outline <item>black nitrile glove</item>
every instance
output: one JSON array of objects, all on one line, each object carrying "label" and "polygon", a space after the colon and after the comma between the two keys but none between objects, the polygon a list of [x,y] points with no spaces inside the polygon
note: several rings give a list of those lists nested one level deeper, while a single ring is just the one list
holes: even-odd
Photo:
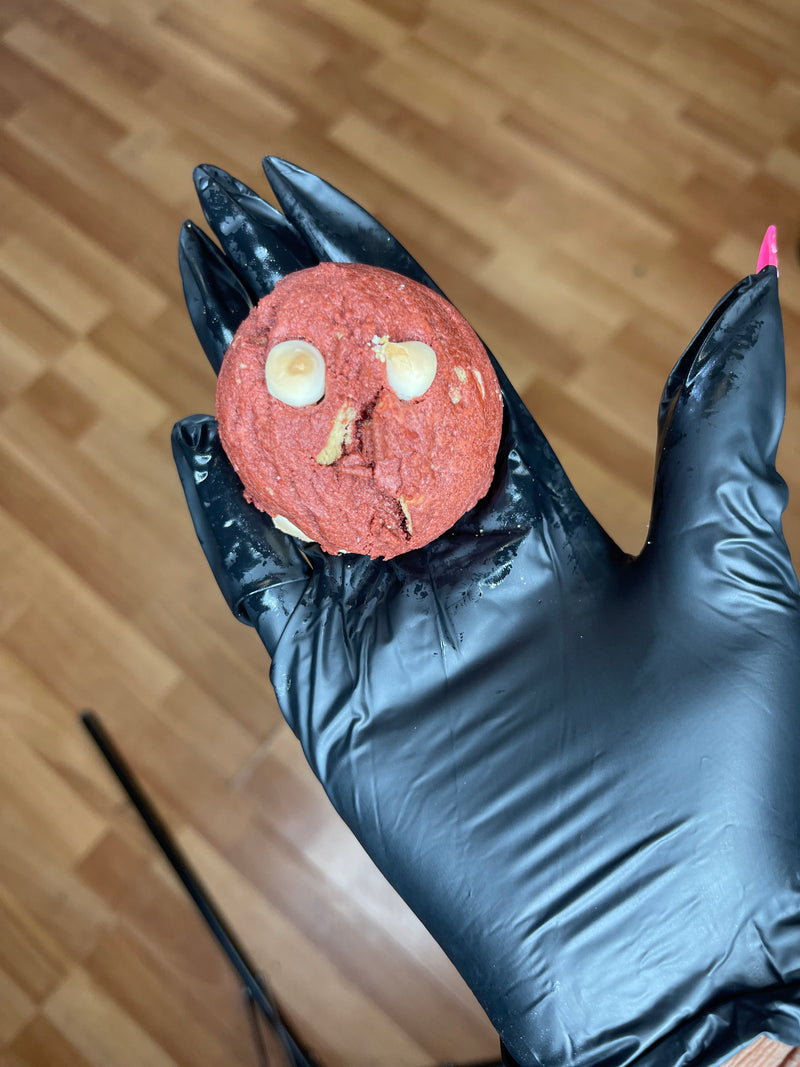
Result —
[{"label": "black nitrile glove", "polygon": [[[194,523],[216,578],[236,616],[255,626],[272,658],[271,679],[284,713],[334,805],[382,871],[438,940],[480,1000],[517,1064],[559,1067],[637,1063],[651,1067],[717,1063],[761,1033],[800,1045],[800,624],[798,586],[780,525],[787,492],[773,465],[784,412],[784,364],[776,269],[769,265],[724,295],[669,377],[659,411],[658,463],[649,538],[638,558],[622,554],[586,510],[536,425],[501,371],[506,417],[494,484],[486,498],[436,543],[388,562],[303,549],[243,500],[241,486],[219,445],[214,419],[197,415],[176,425],[174,451]],[[216,365],[249,305],[287,272],[327,259],[373,263],[433,284],[405,250],[361,208],[316,177],[278,159],[264,164],[285,218],[225,173],[206,166],[196,172],[200,200],[223,254],[194,226],[183,230],[181,267],[191,316],[209,359]]]}]

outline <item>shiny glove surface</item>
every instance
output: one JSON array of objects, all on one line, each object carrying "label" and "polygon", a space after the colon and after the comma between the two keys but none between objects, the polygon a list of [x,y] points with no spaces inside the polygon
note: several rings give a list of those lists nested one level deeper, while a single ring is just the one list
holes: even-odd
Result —
[{"label": "shiny glove surface", "polygon": [[[281,708],[333,803],[387,878],[438,940],[482,1003],[511,1058],[525,1066],[717,1063],[762,1032],[800,1045],[800,758],[798,585],[780,527],[787,492],[773,465],[784,412],[784,356],[775,267],[767,266],[725,294],[670,375],[661,401],[653,510],[647,544],[637,558],[623,554],[588,513],[537,426],[499,368],[506,418],[493,486],[483,501],[435,543],[386,563],[352,555],[329,556],[277,531],[268,517],[249,506],[219,443],[214,419],[196,415],[175,426],[173,450],[195,527],[217,581],[236,616],[256,627],[272,659],[271,677]],[[365,211],[322,180],[281,160],[267,159],[264,166],[283,215],[224,172],[203,166],[194,175],[204,214],[223,251],[189,222],[181,234],[181,268],[190,315],[215,368],[248,308],[286,273],[326,259],[371,263],[434,285],[406,251]]]}]

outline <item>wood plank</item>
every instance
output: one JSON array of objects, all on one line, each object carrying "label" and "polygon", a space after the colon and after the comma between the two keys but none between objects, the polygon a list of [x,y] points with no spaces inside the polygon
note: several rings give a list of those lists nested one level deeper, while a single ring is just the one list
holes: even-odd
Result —
[{"label": "wood plank", "polygon": [[[402,1067],[411,1067],[425,1060],[425,1052],[372,1002],[351,985],[329,960],[301,937],[239,873],[212,850],[199,835],[187,830],[181,834],[181,842],[202,868],[215,898],[225,899],[239,926],[249,931],[250,950],[266,972],[280,977],[283,1003],[313,1046],[332,1064],[366,1065],[381,1059],[388,1047],[392,1047],[392,1061]],[[344,1061],[339,1050],[352,1027],[357,1027],[360,1051]],[[311,997],[308,983],[310,974],[314,976],[314,987],[320,990],[333,986],[339,990],[335,1006],[324,997]]]},{"label": "wood plank", "polygon": [[65,1037],[59,1029],[51,1023],[41,1014],[37,1014],[9,1046],[6,1053],[0,1053],[0,1066],[5,1067],[39,1067],[45,1063],[54,1067],[90,1067],[89,1063]]},{"label": "wood plank", "polygon": [[177,1067],[176,1062],[136,1021],[97,986],[86,973],[76,968],[47,1001],[44,1010],[47,1019],[59,1029],[93,1067],[105,1067],[110,1063],[118,1064],[122,1067]]},{"label": "wood plank", "polygon": [[33,1004],[4,970],[0,966],[0,1041],[4,1044],[13,1040],[35,1014],[35,1008]]},{"label": "wood plank", "polygon": [[[23,903],[10,893],[4,891],[0,899],[0,913],[4,935],[0,948],[0,973],[4,974],[9,997],[20,994],[29,1002],[30,1006],[43,1000],[63,978],[70,964],[69,958],[46,931],[37,923]],[[31,1017],[33,1012],[26,1009],[24,1013]],[[10,1043],[10,1038],[7,1034],[3,1040]]]}]

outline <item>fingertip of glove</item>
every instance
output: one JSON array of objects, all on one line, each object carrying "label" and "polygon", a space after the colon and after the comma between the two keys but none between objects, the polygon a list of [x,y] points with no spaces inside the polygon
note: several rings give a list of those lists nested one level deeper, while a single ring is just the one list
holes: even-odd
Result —
[{"label": "fingertip of glove", "polygon": [[281,157],[274,155],[265,155],[262,159],[262,167],[268,178],[272,175],[278,175],[281,177],[286,177],[295,174],[308,174],[309,172]]},{"label": "fingertip of glove", "polygon": [[209,185],[213,172],[218,169],[209,164],[203,163],[195,166],[192,175],[193,182],[198,193],[204,192]]},{"label": "fingertip of glove", "polygon": [[199,414],[187,417],[179,421],[173,426],[171,438],[174,453],[184,455],[207,451],[218,438],[218,431],[216,419],[209,415]]},{"label": "fingertip of glove", "polygon": [[179,232],[179,239],[178,244],[179,254],[184,264],[189,265],[192,263],[193,247],[197,239],[198,228],[191,218],[185,218],[182,223]]}]

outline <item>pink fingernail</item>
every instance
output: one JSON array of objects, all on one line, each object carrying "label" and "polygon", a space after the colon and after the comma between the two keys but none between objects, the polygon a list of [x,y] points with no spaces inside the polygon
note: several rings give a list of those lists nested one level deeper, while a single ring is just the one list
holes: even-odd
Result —
[{"label": "pink fingernail", "polygon": [[757,272],[761,271],[762,268],[768,265],[775,266],[778,270],[778,259],[776,227],[773,225],[768,227],[761,246],[758,259]]}]

